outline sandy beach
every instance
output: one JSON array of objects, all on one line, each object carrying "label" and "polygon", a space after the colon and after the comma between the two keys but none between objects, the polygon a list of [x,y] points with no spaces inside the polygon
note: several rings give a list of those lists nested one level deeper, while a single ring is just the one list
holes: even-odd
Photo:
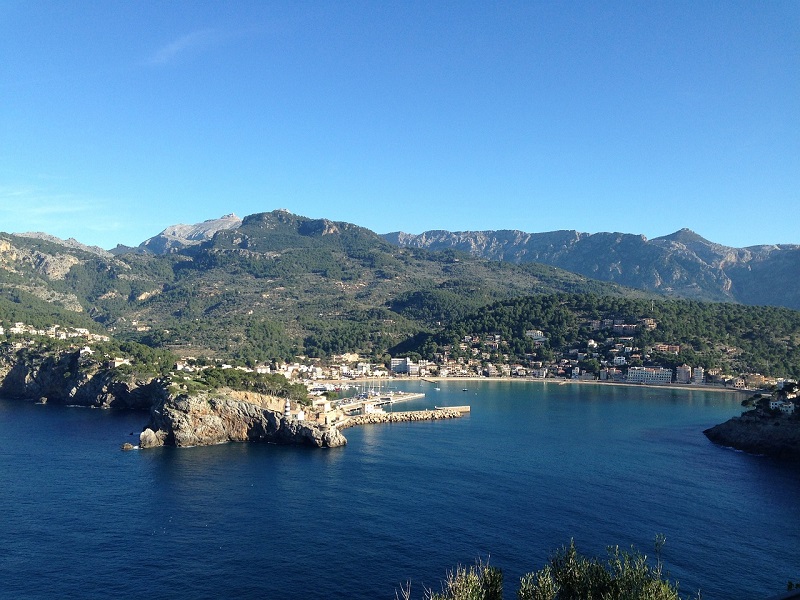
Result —
[{"label": "sandy beach", "polygon": [[758,390],[743,389],[705,384],[652,384],[632,383],[616,381],[586,380],[576,380],[561,378],[543,378],[501,377],[435,377],[411,378],[395,377],[392,381],[423,381],[431,383],[442,382],[506,382],[539,383],[547,385],[601,385],[637,387],[659,389],[694,390],[716,392],[736,392],[751,395]]}]

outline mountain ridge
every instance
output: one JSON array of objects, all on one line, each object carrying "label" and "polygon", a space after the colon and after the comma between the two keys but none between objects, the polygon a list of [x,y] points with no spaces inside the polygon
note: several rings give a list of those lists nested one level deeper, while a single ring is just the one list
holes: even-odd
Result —
[{"label": "mountain ridge", "polygon": [[[204,227],[192,245],[161,249],[164,253],[126,252],[109,258],[52,241],[0,234],[0,286],[10,294],[8,302],[25,293],[37,297],[28,303],[44,322],[47,302],[67,310],[80,311],[120,339],[138,341],[154,347],[181,348],[181,352],[232,356],[251,362],[279,357],[288,359],[299,354],[322,356],[357,350],[381,357],[387,349],[442,320],[452,318],[496,300],[529,294],[569,292],[616,296],[641,293],[543,265],[515,265],[484,260],[450,250],[440,252],[393,246],[373,231],[350,223],[304,217],[280,210],[246,216],[236,227]],[[167,228],[167,233],[187,234],[187,228]],[[8,303],[6,315],[23,314]]]},{"label": "mountain ridge", "polygon": [[[539,262],[600,280],[612,282],[669,296],[678,296],[707,301],[729,301],[753,304],[777,305],[800,309],[800,291],[794,281],[800,280],[800,245],[780,244],[735,248],[712,242],[689,229],[685,228],[674,233],[649,240],[642,235],[615,232],[583,233],[573,230],[534,233],[512,230],[460,231],[432,230],[417,234],[394,232],[382,236],[393,245],[440,250],[448,248],[460,250],[479,257],[516,263]],[[785,286],[775,289],[774,282],[785,282]]]},{"label": "mountain ridge", "polygon": [[206,220],[192,225],[182,224],[177,224],[166,227],[162,232],[144,241],[136,247],[130,247],[118,244],[110,253],[116,255],[131,253],[140,253],[161,254],[174,253],[212,238],[217,232],[230,229],[235,229],[241,226],[243,220],[233,213],[229,213],[219,218]]},{"label": "mountain ridge", "polygon": [[270,243],[261,238],[257,246],[271,245],[270,253],[280,251],[279,239],[286,240],[285,235],[311,239],[308,235],[314,233],[324,236],[342,231],[351,238],[355,231],[368,232],[369,244],[378,245],[380,240],[396,247],[411,247],[432,250],[458,250],[479,258],[518,264],[538,263],[558,268],[600,281],[609,282],[670,297],[682,297],[706,301],[725,301],[756,305],[777,305],[800,310],[800,287],[795,282],[800,280],[800,244],[766,244],[737,248],[712,242],[688,228],[650,239],[640,234],[613,232],[586,233],[571,229],[532,233],[512,229],[473,231],[430,230],[417,234],[398,232],[379,234],[354,224],[303,217],[302,230],[289,232],[278,227],[280,219],[290,221],[297,216],[284,209],[240,217],[232,213],[191,225],[181,224],[172,225],[135,247],[118,246],[109,252],[82,244],[73,239],[64,241],[44,233],[14,234],[40,239],[97,255],[105,259],[134,254],[192,256],[221,234],[220,242],[229,246],[224,252],[255,253],[253,237],[234,233],[246,231],[267,214],[274,221],[268,226],[283,232]]}]

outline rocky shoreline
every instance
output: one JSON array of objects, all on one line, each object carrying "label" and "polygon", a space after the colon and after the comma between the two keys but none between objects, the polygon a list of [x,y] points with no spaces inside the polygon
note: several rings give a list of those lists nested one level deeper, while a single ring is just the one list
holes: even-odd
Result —
[{"label": "rocky shoreline", "polygon": [[0,356],[0,394],[7,397],[41,402],[100,408],[114,408],[147,410],[156,402],[167,397],[166,383],[156,378],[139,379],[135,377],[123,379],[93,359],[83,355],[78,351],[43,353],[32,351],[22,351],[14,354]]},{"label": "rocky shoreline", "polygon": [[210,395],[168,397],[153,406],[148,424],[140,435],[139,447],[144,449],[169,445],[180,447],[201,446],[232,442],[262,442],[284,444],[304,445],[321,448],[331,448],[347,445],[347,440],[339,430],[355,426],[386,423],[412,422],[459,418],[463,414],[461,410],[444,409],[361,415],[349,417],[337,426],[325,426],[313,422],[287,418],[279,411],[252,401],[256,399],[240,400],[218,394]]},{"label": "rocky shoreline", "polygon": [[345,446],[348,440],[335,428],[284,417],[280,412],[249,401],[238,400],[218,395],[201,394],[193,397],[183,396],[169,397],[157,403],[152,407],[148,424],[140,435],[140,449],[171,445],[180,447],[214,445],[229,442],[263,442],[281,444],[305,445],[321,448]]},{"label": "rocky shoreline", "polygon": [[783,459],[800,459],[800,420],[783,415],[773,415],[761,410],[751,410],[729,420],[704,431],[707,438],[718,445],[732,448],[753,454],[763,455]]},{"label": "rocky shoreline", "polygon": [[[213,394],[202,394],[194,397],[170,395],[165,381],[157,378],[129,378],[123,381],[118,374],[78,351],[40,352],[24,350],[0,356],[0,394],[6,397],[38,402],[88,407],[150,410],[150,418],[139,438],[139,448],[148,448],[166,445],[185,446],[211,445],[232,441],[254,441],[327,447],[343,446],[348,441],[338,430],[292,419],[285,419],[281,411],[284,400],[275,397],[230,390],[219,390]],[[133,448],[130,443],[123,448]]]},{"label": "rocky shoreline", "polygon": [[[190,396],[169,394],[166,380],[130,376],[124,381],[118,373],[79,351],[43,352],[23,350],[0,355],[0,394],[7,397],[39,402],[89,407],[150,410],[149,419],[139,437],[139,448],[204,446],[232,442],[259,442],[329,448],[344,446],[348,441],[337,427],[283,417],[283,399],[255,393],[222,389]],[[349,418],[340,428],[369,424],[457,418],[462,413],[451,410],[434,410],[365,415]],[[133,449],[134,445],[126,443],[122,449]]]}]

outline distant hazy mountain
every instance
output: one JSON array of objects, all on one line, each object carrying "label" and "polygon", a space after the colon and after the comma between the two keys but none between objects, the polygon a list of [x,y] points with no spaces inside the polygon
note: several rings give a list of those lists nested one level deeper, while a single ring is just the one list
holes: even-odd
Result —
[{"label": "distant hazy mountain", "polygon": [[165,254],[178,252],[186,247],[196,245],[213,237],[218,231],[238,228],[242,223],[242,219],[232,213],[216,219],[212,219],[193,225],[179,224],[168,227],[159,234],[143,242],[136,248],[120,245],[110,251],[116,255],[131,253]]},{"label": "distant hazy mountain", "polygon": [[22,233],[15,233],[12,235],[28,238],[39,239],[62,245],[68,248],[85,251],[106,258],[112,257],[111,253],[97,246],[88,246],[72,238],[65,240],[49,234],[41,232],[24,232]]},{"label": "distant hazy mountain", "polygon": [[453,232],[438,230],[415,235],[398,232],[384,234],[383,238],[395,245],[440,250],[448,248],[457,249],[480,257],[517,263],[537,262],[557,267],[593,278],[668,295],[715,301],[734,301],[749,304],[784,306],[800,310],[800,245],[766,245],[743,248],[733,248],[710,242],[687,228],[672,234],[650,240],[641,235],[618,233],[587,234],[574,231],[559,231],[543,233],[528,233],[512,230]]}]

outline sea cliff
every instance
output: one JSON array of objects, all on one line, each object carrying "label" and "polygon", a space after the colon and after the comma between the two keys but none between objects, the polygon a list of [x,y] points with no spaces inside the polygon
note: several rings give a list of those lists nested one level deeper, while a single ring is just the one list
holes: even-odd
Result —
[{"label": "sea cliff", "polygon": [[281,410],[284,401],[279,398],[251,392],[221,390],[192,397],[170,395],[166,380],[150,377],[126,376],[116,369],[107,368],[99,361],[77,350],[45,351],[26,349],[12,352],[7,349],[0,356],[0,396],[49,403],[101,408],[150,409],[150,419],[140,437],[140,447],[145,448],[165,445],[186,446],[210,445],[231,441],[256,441],[324,447],[344,446],[347,440],[338,430],[283,417]]},{"label": "sea cliff", "polygon": [[140,435],[140,448],[148,448],[170,445],[181,447],[211,445],[234,441],[265,442],[280,444],[290,444],[320,447],[337,447],[347,444],[346,438],[335,428],[285,417],[279,412],[252,402],[238,400],[216,393],[193,396],[166,397],[152,406],[149,423]]},{"label": "sea cliff", "polygon": [[151,378],[124,377],[117,371],[104,367],[101,363],[77,351],[41,352],[33,350],[21,350],[14,353],[5,353],[0,356],[0,395],[13,398],[61,404],[103,408],[148,409],[157,401],[168,396],[163,380]]},{"label": "sea cliff", "polygon": [[800,419],[792,416],[770,414],[760,409],[746,411],[739,417],[735,417],[725,422],[704,431],[709,440],[717,444],[754,454],[764,455],[779,458],[800,459]]}]

